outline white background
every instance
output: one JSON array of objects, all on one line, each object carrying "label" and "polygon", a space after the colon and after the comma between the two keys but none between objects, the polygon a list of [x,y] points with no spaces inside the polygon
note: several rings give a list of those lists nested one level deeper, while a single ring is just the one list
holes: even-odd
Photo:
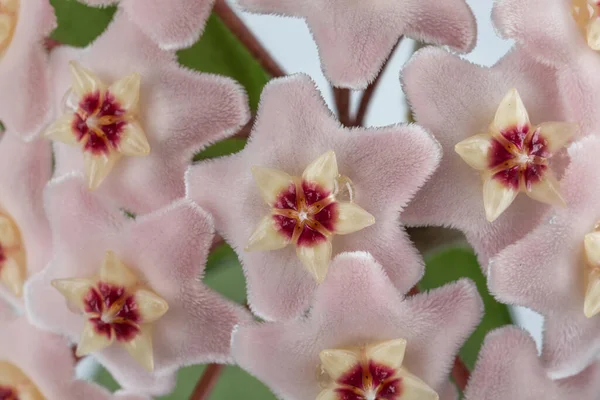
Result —
[{"label": "white background", "polygon": [[[330,87],[321,70],[316,46],[303,20],[265,15],[258,15],[239,12],[239,14],[274,57],[288,73],[303,72],[309,74],[317,83],[329,105],[333,110],[333,99]],[[382,78],[367,115],[366,126],[382,126],[405,121],[406,105],[400,86],[399,76],[402,66],[409,57],[412,50],[412,43],[406,39],[392,58]],[[492,0],[467,0],[477,18],[478,24],[478,40],[476,48],[469,54],[462,57],[472,62],[486,66],[492,65],[508,51],[513,43],[499,38],[495,33],[490,20]],[[532,311],[518,307],[512,310],[517,323],[532,333],[540,348],[543,318]],[[233,8],[238,10],[233,1],[229,0]],[[357,97],[355,92],[353,100]]]}]

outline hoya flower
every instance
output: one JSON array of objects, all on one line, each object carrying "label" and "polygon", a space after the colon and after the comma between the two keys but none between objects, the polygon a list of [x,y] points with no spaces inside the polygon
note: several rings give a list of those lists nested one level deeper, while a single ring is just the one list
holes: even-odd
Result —
[{"label": "hoya flower", "polygon": [[238,0],[239,4],[250,12],[276,14],[305,19],[318,47],[324,73],[334,85],[359,89],[365,88],[369,82],[373,81],[400,37],[404,35],[426,42],[441,45],[447,45],[458,51],[467,52],[474,47],[476,40],[476,24],[472,12],[464,0],[436,1],[431,0],[409,1],[385,1],[369,0],[351,3],[341,0],[282,1],[275,0]]},{"label": "hoya flower", "polygon": [[70,347],[66,341],[60,336],[39,330],[28,323],[25,317],[17,318],[12,317],[3,309],[1,320],[0,333],[0,398],[10,400],[116,400],[144,400],[148,397],[124,393],[112,395],[104,389],[94,384],[79,380],[75,380],[75,364]]},{"label": "hoya flower", "polygon": [[[574,136],[577,126],[564,120],[554,77],[554,70],[535,61],[519,50],[514,50],[489,69],[477,66],[437,48],[427,48],[418,52],[403,71],[403,85],[417,122],[430,130],[440,142],[444,153],[440,166],[402,215],[403,222],[413,226],[432,225],[452,227],[462,230],[477,253],[482,265],[487,264],[487,258],[521,237],[536,226],[549,204],[563,204],[561,191],[555,177],[560,177],[567,161],[561,148]],[[516,196],[522,191],[529,196]]]},{"label": "hoya flower", "polygon": [[419,280],[423,272],[422,259],[406,237],[398,221],[398,213],[436,167],[439,155],[438,144],[418,126],[391,126],[375,129],[344,129],[328,109],[311,79],[303,74],[290,77],[274,80],[264,89],[257,118],[247,147],[237,155],[194,165],[186,174],[187,196],[199,203],[214,216],[217,230],[236,251],[243,265],[247,280],[250,306],[255,313],[268,320],[294,317],[304,311],[318,282],[326,275],[330,257],[343,251],[360,250],[368,251],[386,267],[386,271],[398,288],[407,291]]},{"label": "hoya flower", "polygon": [[550,400],[563,400],[567,399],[588,400],[597,400],[600,389],[600,364],[596,363],[577,375],[570,378],[558,380],[552,380],[548,377],[540,359],[533,339],[525,332],[515,327],[507,327],[497,329],[488,334],[481,349],[475,369],[472,373],[465,395],[466,400],[535,400],[539,399]]},{"label": "hoya flower", "polygon": [[174,373],[180,366],[209,362],[228,362],[231,331],[248,314],[240,307],[230,303],[201,283],[202,270],[213,237],[212,224],[206,213],[189,200],[178,201],[162,209],[134,220],[127,219],[108,205],[106,199],[87,190],[81,176],[65,176],[50,183],[46,193],[45,201],[54,238],[53,258],[45,270],[31,279],[26,288],[26,302],[32,321],[42,328],[63,334],[77,344],[77,355],[93,354],[109,371],[121,385],[156,395],[168,392],[174,384]]},{"label": "hoya flower", "polygon": [[304,318],[286,322],[266,323],[242,326],[237,329],[233,337],[232,352],[237,363],[266,384],[278,396],[287,400],[365,400],[374,399],[397,400],[431,400],[455,398],[455,392],[448,388],[448,372],[461,345],[479,322],[483,306],[474,284],[464,279],[429,292],[406,298],[392,285],[381,266],[367,252],[342,253],[332,262],[331,271],[324,283],[317,289],[309,314]]},{"label": "hoya flower", "polygon": [[47,64],[47,55],[44,45],[44,38],[57,26],[53,8],[48,0],[0,0],[0,94],[0,118],[8,133],[28,140],[34,138],[48,121],[50,117],[49,98],[49,88]]},{"label": "hoya flower", "polygon": [[52,172],[51,149],[49,143],[43,140],[37,140],[27,143],[12,135],[4,134],[0,140],[0,184],[3,188],[0,192],[0,296],[19,309],[23,308],[23,286],[28,277],[42,270],[50,259],[51,238],[49,225],[44,210],[42,198],[43,189],[50,178]]},{"label": "hoya flower", "polygon": [[502,251],[490,262],[488,283],[491,292],[503,302],[525,306],[537,311],[545,316],[544,342],[543,357],[552,378],[558,378],[577,374],[600,356],[600,279],[599,269],[600,264],[597,225],[600,220],[600,204],[598,200],[600,184],[600,177],[595,172],[600,166],[597,155],[600,150],[600,139],[592,136],[575,143],[568,149],[573,161],[565,173],[563,184],[567,207],[555,210],[548,215],[545,222],[525,237]]},{"label": "hoya flower", "polygon": [[175,53],[162,51],[141,32],[123,13],[119,13],[107,30],[89,48],[81,50],[62,46],[52,52],[51,61],[54,82],[55,108],[59,110],[56,121],[46,129],[44,135],[56,142],[57,175],[76,170],[85,171],[90,189],[96,189],[110,195],[120,207],[134,213],[150,212],[184,195],[183,174],[196,152],[210,143],[231,134],[247,121],[248,115],[246,97],[239,85],[227,78],[194,72],[178,66]]},{"label": "hoya flower", "polygon": [[164,50],[176,50],[190,46],[198,40],[204,28],[215,0],[171,0],[167,1],[157,0],[78,0],[91,6],[107,6],[112,4],[119,3],[123,10],[127,13],[127,17]]}]

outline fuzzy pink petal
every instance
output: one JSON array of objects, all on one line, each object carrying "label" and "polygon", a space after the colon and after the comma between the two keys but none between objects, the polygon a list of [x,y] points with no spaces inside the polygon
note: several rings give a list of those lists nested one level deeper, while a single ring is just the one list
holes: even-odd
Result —
[{"label": "fuzzy pink petal", "polygon": [[492,17],[493,21],[498,31],[503,37],[514,40],[519,44],[525,47],[528,52],[541,60],[558,66],[572,63],[572,57],[583,51],[590,50],[571,13],[572,0],[530,0],[526,1],[514,0],[499,0],[495,2]]},{"label": "fuzzy pink petal", "polygon": [[591,400],[596,399],[600,388],[600,364],[595,364],[577,376],[568,379],[553,381],[548,377],[537,354],[537,350],[533,339],[525,332],[515,327],[507,327],[495,330],[486,337],[475,369],[472,373],[465,395],[467,400],[530,400],[534,399],[555,400],[573,399],[584,400]]},{"label": "fuzzy pink petal", "polygon": [[306,318],[282,323],[268,323],[240,327],[234,334],[232,350],[237,363],[268,385],[277,395],[290,400],[315,398],[319,391],[319,386],[316,380],[316,368],[319,364],[318,354],[322,350],[370,343],[403,337],[408,341],[404,366],[438,391],[444,388],[455,354],[479,321],[482,310],[482,303],[472,282],[462,280],[425,294],[405,299],[390,283],[382,268],[368,253],[356,252],[339,255],[332,263],[330,274],[316,292],[313,307]]},{"label": "fuzzy pink petal", "polygon": [[[47,195],[47,206],[56,240],[54,257],[48,268],[31,280],[27,287],[26,296],[29,313],[36,324],[66,335],[73,341],[78,340],[82,325],[82,316],[69,312],[61,295],[49,285],[52,278],[87,277],[96,274],[107,250],[111,250],[169,304],[169,311],[153,325],[153,337],[155,372],[150,374],[140,366],[119,346],[113,346],[94,355],[123,386],[154,394],[164,394],[174,386],[174,373],[180,366],[210,362],[226,362],[230,360],[229,349],[231,331],[238,322],[248,318],[246,312],[212,292],[199,281],[212,239],[213,231],[210,217],[190,200],[182,200],[154,213],[124,222],[120,215],[113,216],[105,198],[86,190],[82,177],[70,176],[50,185]],[[75,232],[63,235],[59,234],[70,225]]]},{"label": "fuzzy pink petal", "polygon": [[369,82],[373,81],[398,40],[404,34],[411,37],[431,43],[449,45],[460,51],[469,51],[475,45],[476,31],[475,19],[470,9],[463,0],[456,0],[441,2],[433,0],[419,0],[395,1],[382,3],[373,1],[349,4],[343,0],[326,0],[306,2],[300,2],[264,0],[241,0],[239,4],[253,11],[283,14],[293,16],[301,16],[305,18],[318,46],[324,72],[333,85],[361,89],[365,88]]},{"label": "fuzzy pink petal", "polygon": [[[247,252],[243,250],[258,221],[269,211],[259,193],[250,171],[251,166],[273,167],[299,177],[308,164],[329,150],[335,151],[340,173],[350,177],[356,189],[356,203],[375,216],[376,224],[355,234],[336,236],[333,240],[334,255],[342,251],[361,250],[369,251],[386,267],[386,271],[400,290],[406,291],[418,281],[423,273],[422,260],[397,222],[398,213],[435,168],[439,154],[438,145],[418,126],[392,126],[376,129],[344,129],[333,117],[310,78],[303,74],[271,81],[264,90],[257,118],[249,144],[240,154],[199,164],[190,169],[187,175],[188,197],[198,202],[214,216],[217,229],[235,249],[242,262],[247,279],[250,305],[253,311],[266,320],[284,319],[298,315],[307,307],[316,284],[297,258],[293,246],[281,250],[268,252]],[[399,266],[397,260],[404,260]]]},{"label": "fuzzy pink petal", "polygon": [[441,400],[458,400],[459,396],[458,391],[456,387],[452,382],[448,381],[443,385],[444,386],[442,390],[438,392],[440,399]]},{"label": "fuzzy pink petal", "polygon": [[8,133],[29,140],[35,137],[47,122],[50,117],[49,112],[49,95],[48,72],[46,67],[47,57],[43,42],[45,37],[56,27],[56,20],[53,9],[48,0],[28,0],[20,2],[19,19],[11,43],[0,59],[0,118]]},{"label": "fuzzy pink petal", "polygon": [[88,5],[96,7],[108,6],[109,5],[115,4],[120,0],[76,0],[82,3],[88,4]]},{"label": "fuzzy pink petal", "polygon": [[[36,140],[26,143],[10,135],[4,135],[0,140],[0,196],[0,209],[8,213],[13,218],[19,229],[26,249],[27,269],[29,276],[43,269],[49,260],[51,243],[50,229],[43,205],[42,192],[52,173],[51,146],[46,140]],[[16,298],[12,292],[0,284],[0,296],[10,302],[18,308],[22,308],[22,299]]]},{"label": "fuzzy pink petal", "polygon": [[[487,264],[487,259],[509,244],[517,240],[535,227],[548,207],[521,194],[502,216],[491,224],[486,220],[483,203],[482,183],[478,171],[474,170],[455,153],[454,146],[463,139],[486,131],[494,116],[499,103],[510,88],[517,88],[528,110],[533,124],[561,119],[562,111],[552,69],[534,61],[519,50],[514,50],[491,68],[484,68],[470,63],[437,48],[427,48],[418,52],[403,71],[403,85],[417,121],[434,134],[442,146],[444,155],[439,168],[409,205],[400,218],[409,226],[439,225],[461,229],[477,253],[482,266]],[[559,155],[558,162],[554,162],[553,167],[560,173],[565,160]]]},{"label": "fuzzy pink petal", "polygon": [[188,47],[198,40],[204,28],[207,19],[210,14],[214,0],[124,0],[123,7],[134,22],[163,49],[174,50]]},{"label": "fuzzy pink petal", "polygon": [[8,322],[3,321],[0,331],[0,359],[16,366],[35,384],[46,399],[51,400],[143,400],[147,397],[131,394],[124,396],[114,396],[104,389],[94,384],[83,381],[75,381],[75,364],[71,349],[67,342],[60,336],[38,330],[28,323],[26,319],[22,317]]},{"label": "fuzzy pink petal", "polygon": [[[98,189],[114,198],[118,205],[134,213],[145,213],[159,208],[184,195],[183,175],[195,152],[213,142],[233,134],[246,122],[249,117],[246,96],[240,86],[228,78],[195,72],[178,66],[174,53],[161,50],[121,13],[117,15],[107,31],[85,50],[59,49],[53,52],[51,63],[55,82],[55,106],[59,110],[63,96],[70,86],[69,60],[75,59],[85,67],[91,69],[105,82],[111,83],[136,70],[141,76],[141,97],[139,106],[142,124],[151,147],[150,155],[143,157],[123,157]],[[83,159],[80,148],[56,143],[57,175],[83,168]]]},{"label": "fuzzy pink petal", "polygon": [[568,207],[556,210],[548,216],[546,222],[522,239],[501,252],[490,262],[489,289],[501,301],[533,308],[546,316],[544,351],[552,374],[561,377],[577,373],[587,366],[600,352],[600,320],[596,318],[587,319],[583,314],[584,294],[584,273],[585,257],[583,253],[583,242],[585,234],[593,231],[595,225],[600,219],[600,208],[597,201],[600,195],[600,177],[594,173],[600,167],[597,155],[600,150],[600,137],[587,137],[573,144],[568,150],[573,161],[566,171],[563,181],[563,188]]}]

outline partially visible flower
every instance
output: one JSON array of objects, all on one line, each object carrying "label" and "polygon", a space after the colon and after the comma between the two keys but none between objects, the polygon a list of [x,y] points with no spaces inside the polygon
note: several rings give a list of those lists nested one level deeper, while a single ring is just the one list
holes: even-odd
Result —
[{"label": "partially visible flower", "polygon": [[324,73],[334,85],[359,89],[365,88],[369,82],[374,80],[399,38],[404,35],[429,43],[449,46],[461,52],[468,52],[474,47],[476,40],[476,23],[471,10],[464,0],[435,1],[431,0],[407,1],[386,1],[368,0],[349,2],[345,0],[313,0],[297,1],[265,0],[238,0],[242,7],[253,12],[275,14],[304,18],[317,43]]},{"label": "partially visible flower", "polygon": [[597,359],[600,354],[600,277],[599,269],[600,263],[597,225],[600,221],[600,176],[596,173],[600,168],[600,138],[591,136],[574,143],[569,149],[572,161],[564,176],[563,187],[568,206],[548,214],[544,223],[522,239],[502,251],[490,262],[488,283],[490,290],[500,301],[524,306],[540,312],[545,318],[543,358],[551,376],[555,379],[577,374]]},{"label": "partially visible flower", "polygon": [[160,50],[120,11],[105,32],[89,48],[81,50],[63,46],[52,51],[51,62],[56,111],[62,109],[62,115],[46,129],[45,136],[58,142],[55,146],[58,175],[75,170],[86,170],[89,187],[109,194],[119,206],[135,214],[152,211],[184,195],[183,174],[195,153],[210,143],[232,134],[248,120],[248,109],[245,95],[240,87],[230,79],[191,71],[179,66],[174,53]]},{"label": "partially visible flower", "polygon": [[380,265],[367,252],[342,253],[333,260],[327,279],[317,290],[307,317],[293,321],[247,325],[238,328],[233,337],[232,352],[237,363],[268,385],[275,394],[288,400],[316,399],[321,400],[361,400],[372,399],[401,400],[406,399],[437,400],[439,395],[448,393],[449,398],[455,398],[455,392],[448,385],[448,372],[461,345],[478,323],[482,310],[482,303],[474,284],[465,279],[429,292],[406,298],[392,285]]},{"label": "partially visible flower", "polygon": [[92,6],[105,6],[117,3],[124,9],[129,19],[133,22],[164,50],[176,50],[189,47],[199,39],[203,31],[215,0],[85,0],[78,0]]},{"label": "partially visible flower", "polygon": [[570,378],[558,380],[552,380],[548,377],[540,359],[539,360],[534,340],[525,332],[515,327],[505,327],[493,331],[488,334],[480,351],[477,363],[471,375],[465,395],[465,400],[564,400],[568,399],[587,400],[597,400],[600,389],[600,364],[596,363],[577,375]]},{"label": "partially visible flower", "polygon": [[[560,177],[567,162],[565,151],[559,151],[573,135],[576,125],[563,122],[548,122],[564,120],[560,97],[555,82],[554,70],[537,62],[520,50],[513,50],[490,69],[477,66],[439,49],[426,48],[419,51],[403,70],[403,84],[417,122],[430,130],[440,142],[444,152],[440,166],[433,176],[418,193],[401,216],[401,220],[408,225],[419,226],[429,225],[446,226],[462,230],[478,255],[481,265],[486,265],[488,258],[526,234],[538,224],[542,215],[550,207],[535,200],[553,204],[562,203],[553,174]],[[520,190],[525,191],[531,198],[514,198]]]},{"label": "partially visible flower", "polygon": [[[264,90],[259,111],[248,145],[239,154],[213,161],[200,163],[190,168],[186,178],[188,196],[214,215],[217,230],[232,246],[240,257],[248,282],[249,305],[256,314],[267,320],[283,319],[297,316],[305,311],[316,285],[315,276],[319,281],[325,276],[331,256],[344,251],[361,250],[368,251],[385,266],[387,273],[400,290],[408,291],[421,277],[423,270],[422,259],[403,231],[398,221],[398,216],[403,207],[436,167],[439,154],[438,144],[424,131],[415,125],[399,125],[373,129],[345,129],[336,121],[310,78],[303,74],[271,81]],[[285,246],[293,241],[297,246]]]},{"label": "partially visible flower", "polygon": [[28,277],[42,270],[50,259],[51,245],[50,227],[44,211],[42,195],[44,187],[50,178],[52,171],[51,149],[50,144],[43,140],[37,140],[27,143],[11,135],[5,134],[0,139],[0,208],[0,296],[19,309],[23,307],[22,295],[24,284]]},{"label": "partially visible flower", "polygon": [[212,224],[208,215],[189,200],[178,201],[160,210],[133,220],[127,219],[104,198],[86,189],[82,177],[76,175],[59,178],[49,184],[46,194],[46,206],[54,239],[53,258],[46,269],[31,279],[26,286],[26,302],[32,321],[42,328],[67,335],[70,340],[78,343],[78,355],[93,354],[112,374],[122,386],[157,395],[168,392],[174,384],[174,373],[180,366],[209,362],[230,362],[230,336],[234,326],[249,317],[245,309],[229,302],[199,282],[213,236]]},{"label": "partially visible flower", "polygon": [[48,0],[0,0],[0,120],[7,129],[8,133],[27,140],[33,139],[50,119],[49,94],[49,80],[47,64],[47,53],[44,47],[44,40],[57,24],[53,8]]},{"label": "partially visible flower", "polygon": [[113,400],[149,400],[146,396],[126,394],[125,393],[112,395],[105,389],[92,383],[75,379],[75,364],[70,347],[63,337],[38,330],[27,322],[26,317],[14,318],[6,312],[2,312],[0,330],[0,398],[10,400]]}]

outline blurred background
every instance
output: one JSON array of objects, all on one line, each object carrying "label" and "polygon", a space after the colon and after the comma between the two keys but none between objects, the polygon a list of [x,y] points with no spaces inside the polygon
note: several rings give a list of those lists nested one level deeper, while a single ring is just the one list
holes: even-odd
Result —
[{"label": "blurred background", "polygon": [[[515,323],[530,331],[540,346],[541,341],[542,317],[526,309],[510,308],[496,302],[487,291],[484,278],[472,251],[463,245],[441,249],[426,256],[427,272],[419,286],[421,290],[437,287],[466,275],[475,280],[485,303],[486,313],[483,322],[461,350],[461,356],[468,368],[473,368],[483,338],[488,331],[505,324]],[[255,111],[262,88],[270,78],[217,16],[212,16],[201,40],[190,48],[178,52],[179,62],[192,69],[229,76],[239,81],[248,91],[251,107]],[[235,4],[230,1],[232,7],[272,55],[288,73],[303,72],[309,74],[317,83],[330,107],[334,110],[332,89],[321,72],[316,46],[303,20],[269,16],[255,15],[239,12]],[[414,50],[414,42],[406,38],[391,58],[372,101],[365,121],[367,126],[381,126],[407,121],[408,112],[398,77],[402,67]],[[115,8],[93,9],[84,6],[74,0],[50,0],[57,12],[59,26],[52,37],[61,43],[81,47],[85,46],[104,30],[115,12]],[[220,293],[241,304],[245,304],[245,281],[235,253],[225,244],[211,254],[206,272],[205,282]],[[508,51],[513,44],[497,37],[491,24],[490,17],[493,0],[467,0],[477,17],[478,23],[478,43],[473,52],[463,57],[469,61],[486,66],[492,65]],[[275,400],[274,396],[259,382],[235,366],[226,366],[210,397],[211,400],[239,399],[250,400]],[[161,398],[165,400],[187,400],[204,370],[205,366],[194,366],[180,370],[176,392]],[[80,375],[97,381],[112,389],[119,388],[110,376],[90,358],[81,361],[78,371]],[[241,150],[245,143],[245,139],[230,139],[214,145],[197,155],[194,160],[201,160]],[[356,107],[359,93],[352,93],[352,107]]]}]

